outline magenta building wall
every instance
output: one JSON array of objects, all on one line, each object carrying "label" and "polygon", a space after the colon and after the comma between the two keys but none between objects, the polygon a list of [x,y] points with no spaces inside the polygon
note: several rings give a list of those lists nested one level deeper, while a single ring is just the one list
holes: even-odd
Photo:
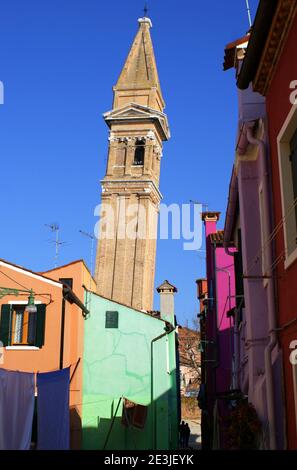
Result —
[{"label": "magenta building wall", "polygon": [[[235,305],[234,257],[226,252],[223,245],[223,232],[217,230],[218,213],[203,213],[203,219],[205,224],[207,276],[208,288],[208,305],[206,317],[205,365],[206,369],[206,396],[209,425],[211,429],[212,448],[224,448],[226,444],[226,438],[221,419],[228,413],[228,402],[221,397],[232,388],[233,378],[234,333],[232,317],[228,317],[228,313]],[[235,249],[230,249],[231,254]]]}]

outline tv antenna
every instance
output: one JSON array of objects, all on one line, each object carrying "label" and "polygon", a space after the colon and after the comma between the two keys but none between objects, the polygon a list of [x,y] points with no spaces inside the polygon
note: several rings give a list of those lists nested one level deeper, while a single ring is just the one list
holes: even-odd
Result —
[{"label": "tv antenna", "polygon": [[58,264],[58,260],[60,251],[60,248],[63,244],[64,246],[66,242],[64,242],[60,241],[59,237],[60,229],[59,225],[55,223],[51,224],[45,224],[45,226],[49,228],[51,232],[55,234],[55,240],[51,241],[51,242],[55,244],[55,248],[54,267],[56,268]]},{"label": "tv antenna", "polygon": [[[93,234],[80,230],[79,231],[80,234],[90,239],[91,241],[90,264],[90,268],[91,276],[93,276],[93,271],[94,247],[96,238]],[[92,280],[90,278],[90,291],[91,289],[91,284]]]},{"label": "tv antenna", "polygon": [[248,17],[249,25],[250,29],[252,27],[252,23],[251,12],[249,2],[249,0],[246,0],[246,5]]},{"label": "tv antenna", "polygon": [[195,205],[201,205],[203,211],[204,206],[207,212],[209,210],[209,208],[208,204],[203,202],[194,200],[190,200],[189,202]]}]

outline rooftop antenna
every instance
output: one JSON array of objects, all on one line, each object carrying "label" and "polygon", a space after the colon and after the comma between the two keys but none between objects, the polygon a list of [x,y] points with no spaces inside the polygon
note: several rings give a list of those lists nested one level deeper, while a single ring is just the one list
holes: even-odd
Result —
[{"label": "rooftop antenna", "polygon": [[[93,264],[94,252],[95,236],[90,233],[80,230],[79,229],[79,233],[80,233],[84,236],[90,239],[91,241],[91,245],[90,262],[90,268],[91,276],[93,276]],[[91,284],[91,281],[90,282]],[[90,286],[91,288],[91,285]]]},{"label": "rooftop antenna", "polygon": [[[202,202],[203,201],[190,200],[189,202],[195,205],[200,205],[203,212],[205,208],[206,213],[207,212],[209,211],[209,207],[208,203]],[[197,250],[199,259],[206,260],[206,250],[201,248]]]},{"label": "rooftop antenna", "polygon": [[45,224],[51,231],[51,232],[55,234],[55,240],[51,241],[55,244],[55,248],[54,267],[56,268],[58,264],[59,253],[60,251],[60,247],[66,243],[61,241],[60,242],[59,236],[60,228],[58,224],[54,223],[52,224]]},{"label": "rooftop antenna", "polygon": [[208,204],[203,202],[194,200],[190,200],[189,202],[195,205],[201,205],[202,207],[202,211],[205,206],[206,211],[210,210],[209,209],[209,208]]},{"label": "rooftop antenna", "polygon": [[249,0],[246,0],[246,5],[248,16],[249,26],[251,29],[252,25],[251,12],[249,2]]}]

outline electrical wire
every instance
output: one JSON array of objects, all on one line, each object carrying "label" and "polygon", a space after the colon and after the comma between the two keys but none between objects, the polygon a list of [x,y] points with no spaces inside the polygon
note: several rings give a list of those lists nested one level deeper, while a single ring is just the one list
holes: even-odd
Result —
[{"label": "electrical wire", "polygon": [[[0,271],[1,275],[2,274],[10,280],[19,286],[22,287],[27,290],[30,291],[31,289],[17,281],[13,278],[9,276],[9,275],[5,273],[1,270]],[[53,302],[51,294],[43,294],[35,293],[35,295],[41,297],[46,298],[50,297],[50,300],[48,305],[52,303]],[[21,293],[18,295],[26,295],[25,293]]]},{"label": "electrical wire", "polygon": [[220,323],[218,329],[220,330],[224,317],[226,309],[227,303],[229,300],[229,294],[226,298],[225,304],[222,315],[220,321]]},{"label": "electrical wire", "polygon": [[286,213],[281,219],[268,236],[268,237],[261,247],[252,260],[248,262],[247,270],[246,271],[246,275],[248,275],[255,264],[259,259],[268,245],[269,245],[279,232],[282,227],[283,227],[284,223],[288,217],[297,205],[297,197]]}]

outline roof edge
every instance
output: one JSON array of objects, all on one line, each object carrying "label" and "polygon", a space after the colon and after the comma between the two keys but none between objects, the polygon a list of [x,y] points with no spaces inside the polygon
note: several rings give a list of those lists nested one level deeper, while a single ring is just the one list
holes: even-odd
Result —
[{"label": "roof edge", "polygon": [[162,319],[151,315],[148,312],[138,309],[135,308],[126,304],[119,302],[92,291],[84,285],[83,284],[83,288],[89,293],[108,301],[112,302],[116,304],[130,309],[135,311],[136,312],[143,314],[151,318],[156,320],[161,321],[166,324],[168,321]]},{"label": "roof edge", "polygon": [[247,89],[250,83],[254,79],[263,53],[264,48],[272,22],[278,4],[278,0],[260,0],[260,1],[252,29],[252,31],[246,53],[237,81],[237,87],[242,90]]}]

